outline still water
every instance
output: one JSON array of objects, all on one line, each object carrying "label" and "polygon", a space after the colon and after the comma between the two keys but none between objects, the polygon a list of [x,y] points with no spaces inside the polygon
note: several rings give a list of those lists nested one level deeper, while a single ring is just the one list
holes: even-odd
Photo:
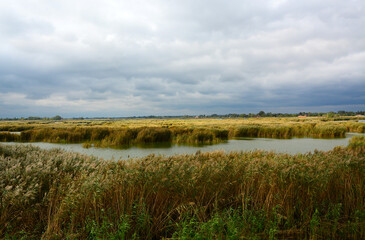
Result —
[{"label": "still water", "polygon": [[106,159],[115,159],[115,160],[132,158],[143,157],[152,154],[169,156],[179,154],[190,154],[195,153],[199,150],[202,152],[206,152],[218,150],[224,150],[225,152],[236,151],[248,151],[257,149],[273,151],[280,153],[288,153],[292,154],[299,153],[304,153],[312,151],[316,149],[325,151],[330,150],[337,146],[346,146],[350,138],[359,134],[353,133],[347,133],[346,138],[326,139],[298,138],[286,139],[254,138],[244,138],[229,140],[227,142],[213,145],[195,146],[171,144],[157,144],[132,147],[124,149],[106,148],[83,148],[81,144],[56,144],[40,142],[34,143],[15,143],[13,142],[0,144],[30,144],[44,149],[59,148],[69,151],[77,152],[89,155],[100,157]]}]

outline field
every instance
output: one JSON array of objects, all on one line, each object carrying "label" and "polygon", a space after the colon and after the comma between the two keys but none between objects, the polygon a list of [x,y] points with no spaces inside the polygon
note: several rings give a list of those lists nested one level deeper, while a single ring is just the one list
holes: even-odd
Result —
[{"label": "field", "polygon": [[365,239],[365,136],[353,137],[348,147],[338,147],[328,152],[317,152],[297,155],[277,154],[263,151],[228,153],[216,152],[164,157],[151,155],[144,158],[118,162],[101,160],[87,156],[56,150],[43,150],[30,146],[0,146],[0,238],[9,239],[190,239]]},{"label": "field", "polygon": [[[139,144],[162,142],[170,142],[180,144],[212,144],[221,142],[236,137],[256,137],[279,138],[304,137],[327,138],[344,137],[346,132],[350,132],[365,133],[365,123],[357,121],[364,118],[349,117],[329,118],[312,117],[308,118],[300,118],[293,117],[289,118],[250,118],[246,119],[242,118],[226,119],[136,119],[114,120],[74,120],[52,121],[0,121],[0,141],[70,143],[83,143],[86,148],[92,144],[99,147],[122,147]],[[13,134],[14,131],[21,134]]]}]

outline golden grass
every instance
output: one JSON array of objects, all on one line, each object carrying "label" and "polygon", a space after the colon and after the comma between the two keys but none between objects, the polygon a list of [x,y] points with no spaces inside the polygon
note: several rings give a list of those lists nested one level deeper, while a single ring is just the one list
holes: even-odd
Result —
[{"label": "golden grass", "polygon": [[[221,142],[233,137],[262,137],[277,138],[306,137],[325,138],[344,137],[346,132],[357,132],[361,133],[365,132],[365,122],[358,122],[357,118],[345,118],[351,120],[332,119],[315,117],[302,119],[290,117],[292,118],[253,118],[245,119],[241,118],[229,119],[136,119],[114,120],[64,120],[63,122],[45,121],[0,121],[0,141],[8,141],[31,142],[39,141],[59,143],[82,143],[86,146],[93,144],[100,147],[123,147],[128,145],[158,142],[169,142],[185,144],[198,143],[208,144]],[[10,133],[10,131],[21,131],[21,135],[15,135]]]},{"label": "golden grass", "polygon": [[0,121],[0,131],[20,131],[32,128],[39,128],[48,127],[53,128],[76,127],[97,127],[120,128],[131,128],[154,127],[161,127],[202,128],[221,128],[223,129],[239,127],[243,125],[257,125],[264,126],[287,125],[305,123],[319,124],[320,123],[333,125],[348,126],[354,124],[357,126],[364,126],[364,123],[359,123],[358,120],[365,118],[351,117],[338,118],[310,117],[305,118],[289,117],[282,118],[268,117],[263,118],[234,118],[214,119],[210,118],[204,119],[169,119],[171,118],[165,119],[161,118],[157,119],[138,119],[96,120],[98,119],[90,120],[70,120],[54,121],[36,120]]},{"label": "golden grass", "polygon": [[364,237],[365,205],[365,157],[363,149],[365,138],[357,136],[347,148],[338,147],[331,151],[295,155],[279,154],[263,151],[226,153],[222,152],[201,153],[168,157],[151,155],[144,158],[117,162],[100,160],[90,157],[58,150],[45,151],[31,146],[0,146],[0,237],[15,238],[25,236],[29,238],[60,239],[100,238],[153,239],[169,238],[196,239],[222,239],[226,235],[236,239],[247,237],[253,239],[275,237],[351,239],[360,239]]}]

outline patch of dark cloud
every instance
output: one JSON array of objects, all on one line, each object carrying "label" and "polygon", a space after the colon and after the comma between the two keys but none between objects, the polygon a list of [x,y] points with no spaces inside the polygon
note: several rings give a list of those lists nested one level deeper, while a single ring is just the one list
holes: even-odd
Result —
[{"label": "patch of dark cloud", "polygon": [[[111,114],[130,113],[144,116],[144,111],[163,111],[171,113],[202,111],[228,111],[265,108],[270,109],[287,107],[349,104],[359,104],[363,101],[365,72],[363,67],[365,63],[365,33],[362,29],[365,23],[365,2],[356,0],[347,2],[334,0],[296,2],[283,0],[261,1],[193,1],[173,2],[161,0],[150,3],[143,1],[110,1],[106,3],[88,2],[88,11],[84,11],[84,2],[72,2],[67,0],[60,3],[42,1],[33,6],[25,1],[21,3],[13,2],[8,4],[0,3],[0,40],[3,44],[0,49],[0,98],[13,97],[15,102],[29,104],[28,108],[23,106],[21,111],[40,111],[64,104],[59,110],[87,109],[91,112],[103,112]],[[132,110],[126,106],[134,106]]]},{"label": "patch of dark cloud", "polygon": [[365,103],[365,83],[353,84],[340,83],[335,85],[323,85],[314,87],[308,86],[298,89],[286,87],[273,91],[277,97],[272,98],[269,102],[268,100],[266,106],[272,108],[276,106],[301,107],[310,106],[324,106],[329,105],[333,106],[340,105],[347,105],[352,104],[357,105]]}]

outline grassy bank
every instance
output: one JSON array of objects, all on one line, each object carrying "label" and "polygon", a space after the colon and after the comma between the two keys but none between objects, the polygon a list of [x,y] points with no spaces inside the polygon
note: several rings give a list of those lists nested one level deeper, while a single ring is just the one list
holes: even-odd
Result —
[{"label": "grassy bank", "polygon": [[[41,121],[22,121],[0,122],[0,141],[31,142],[76,143],[84,143],[85,148],[93,144],[100,147],[124,147],[139,144],[165,142],[183,144],[211,144],[221,142],[231,138],[240,137],[255,137],[278,138],[304,137],[323,138],[329,138],[344,137],[346,132],[352,132],[365,133],[365,123],[356,120],[336,121],[332,119],[312,118],[308,119],[288,118],[266,118],[264,119],[206,119],[202,120],[198,119],[170,119],[166,120],[162,119],[157,119],[106,121],[67,121],[63,122]],[[11,131],[21,131],[20,135],[11,133]]]},{"label": "grassy bank", "polygon": [[156,143],[171,142],[185,144],[197,144],[202,143],[209,144],[221,142],[228,139],[228,131],[219,129],[203,129],[181,128],[167,128],[147,127],[130,129],[130,128],[119,129],[111,128],[87,128],[79,127],[75,128],[72,127],[68,128],[59,128],[55,129],[51,128],[43,128],[24,131],[19,135],[8,132],[0,133],[0,141],[31,142],[71,143],[85,143],[85,147],[91,144],[101,147],[121,147],[130,145],[152,143]]},{"label": "grassy bank", "polygon": [[227,153],[217,152],[167,157],[151,155],[145,158],[116,162],[99,160],[88,156],[56,150],[47,151],[31,146],[0,146],[0,238],[17,239],[23,237],[27,239],[78,239],[82,238],[97,239],[270,239],[363,239],[365,235],[365,137],[353,138],[347,148],[338,148],[328,152],[316,152],[307,154],[291,155],[259,151],[243,153]]}]

